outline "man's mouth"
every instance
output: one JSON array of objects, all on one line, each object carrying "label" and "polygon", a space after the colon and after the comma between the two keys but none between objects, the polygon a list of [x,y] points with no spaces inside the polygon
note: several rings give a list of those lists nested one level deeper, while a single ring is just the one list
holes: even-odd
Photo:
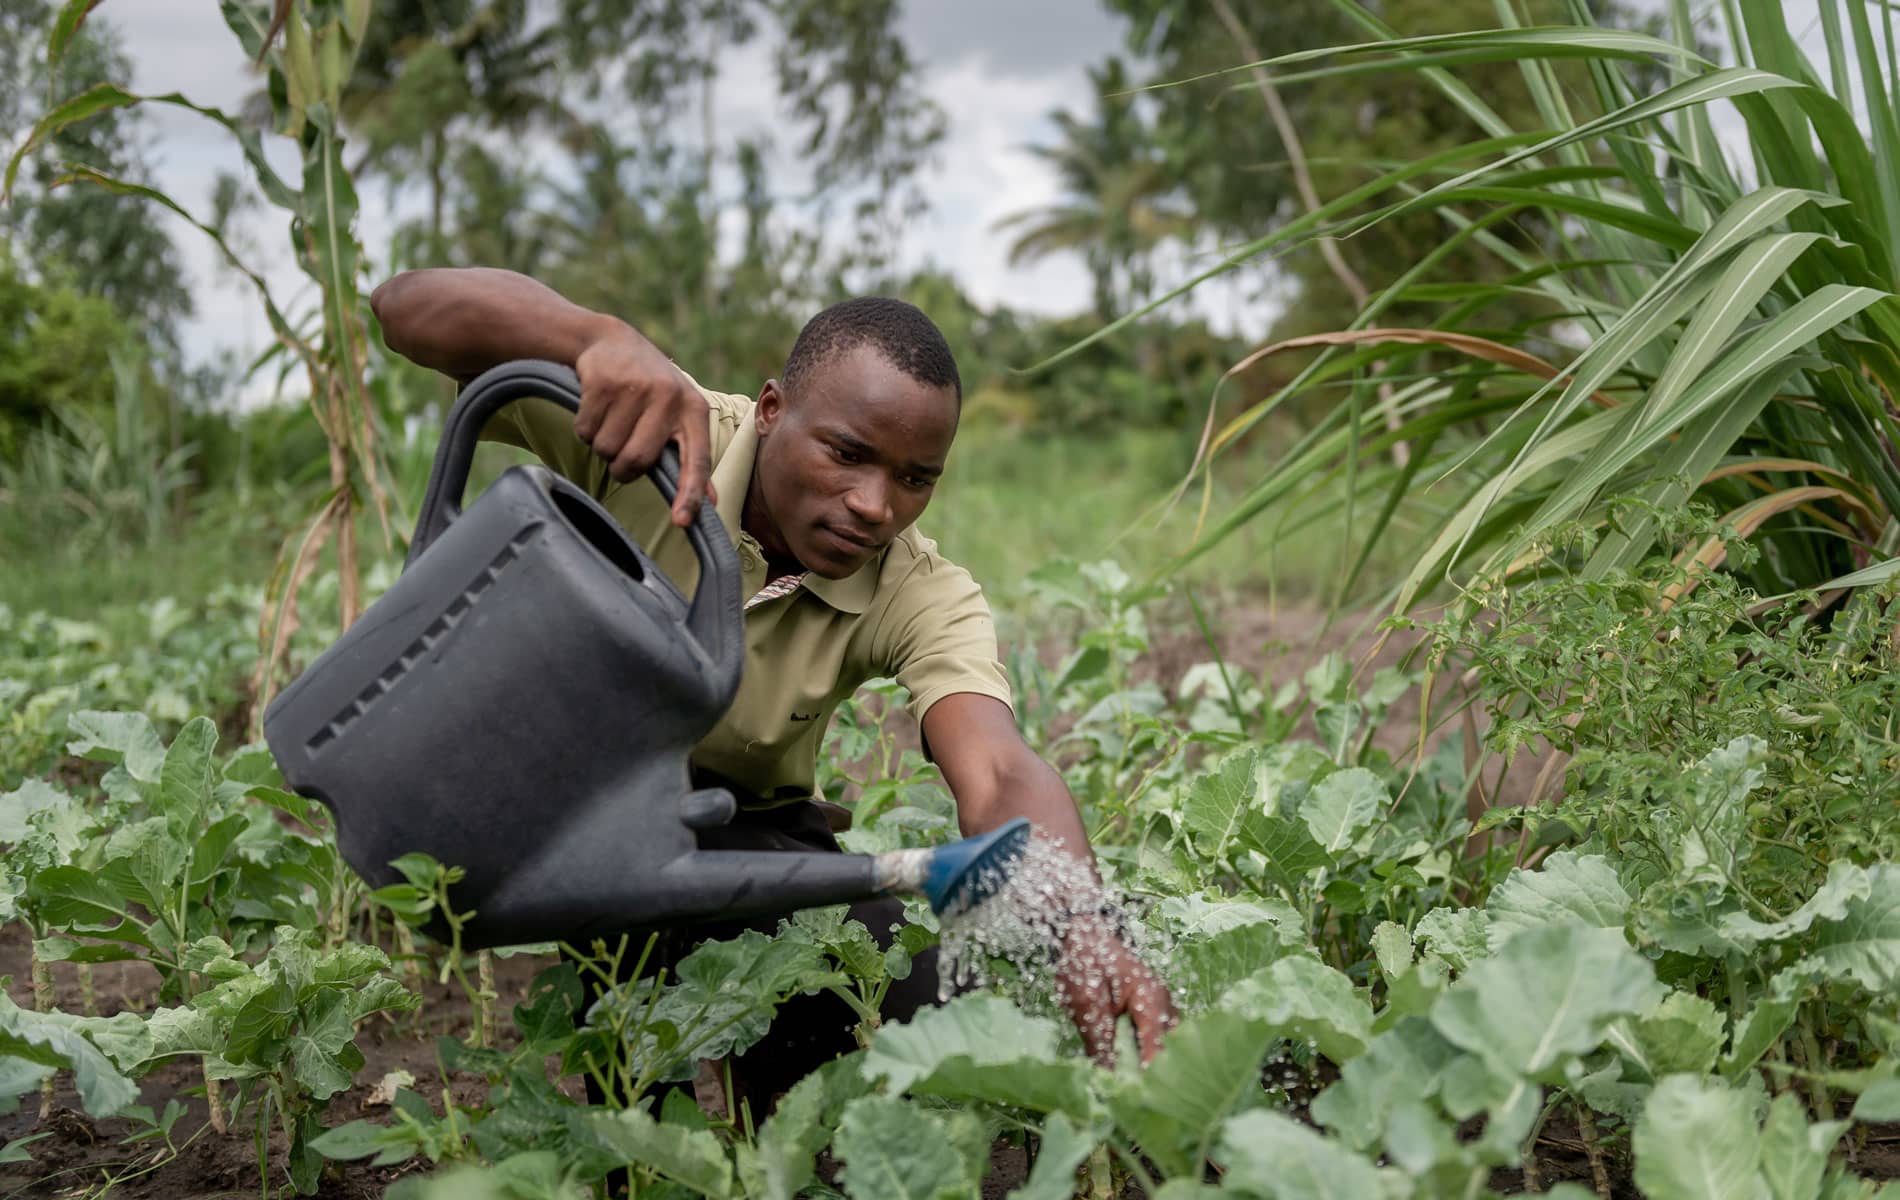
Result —
[{"label": "man's mouth", "polygon": [[842,531],[831,525],[819,525],[818,530],[831,543],[845,553],[855,555],[875,550],[875,542],[855,534]]}]

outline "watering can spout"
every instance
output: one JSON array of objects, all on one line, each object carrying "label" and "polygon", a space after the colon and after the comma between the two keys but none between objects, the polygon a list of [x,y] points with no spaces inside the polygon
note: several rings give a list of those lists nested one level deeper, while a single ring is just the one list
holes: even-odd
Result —
[{"label": "watering can spout", "polygon": [[[959,915],[999,890],[1020,863],[1029,840],[1030,823],[1019,818],[987,834],[934,848],[904,850],[875,855],[814,852],[693,850],[669,861],[656,872],[623,872],[618,888],[599,889],[587,900],[594,917],[586,928],[573,931],[576,940],[646,927],[752,918],[894,894],[922,895],[941,916]],[[518,873],[502,891],[489,899],[489,909],[531,928],[564,918],[572,922],[577,900],[532,870]],[[510,940],[506,931],[489,921],[475,931],[478,940],[488,945]],[[554,910],[543,914],[536,909],[552,900]],[[569,852],[559,858],[571,868],[575,856]],[[566,878],[583,878],[569,870]]]}]

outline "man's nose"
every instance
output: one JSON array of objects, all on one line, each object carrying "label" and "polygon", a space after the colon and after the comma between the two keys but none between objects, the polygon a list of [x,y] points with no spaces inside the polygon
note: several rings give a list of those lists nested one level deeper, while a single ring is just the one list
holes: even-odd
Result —
[{"label": "man's nose", "polygon": [[846,495],[845,501],[852,514],[867,525],[880,526],[888,522],[893,515],[889,501],[889,484],[880,474],[861,479]]}]

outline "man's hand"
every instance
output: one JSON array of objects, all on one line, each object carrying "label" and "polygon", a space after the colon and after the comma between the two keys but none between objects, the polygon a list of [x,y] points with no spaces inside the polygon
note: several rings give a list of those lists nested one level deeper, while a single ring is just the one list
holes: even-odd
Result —
[{"label": "man's hand", "polygon": [[679,444],[682,474],[671,517],[682,528],[692,522],[702,499],[710,494],[709,407],[703,395],[663,353],[626,321],[573,304],[545,285],[515,272],[483,268],[437,268],[405,272],[375,288],[370,301],[388,347],[420,365],[441,371],[464,384],[500,362],[529,357],[573,364],[582,385],[582,403],[574,430],[609,466],[611,477],[625,483],[649,471],[669,440]]},{"label": "man's hand", "polygon": [[1142,1063],[1147,1064],[1159,1049],[1162,1037],[1178,1023],[1178,1015],[1167,987],[1099,916],[1080,915],[1069,924],[1057,970],[1057,995],[1081,1034],[1086,1051],[1100,1066],[1113,1065],[1117,1021],[1125,1013],[1132,1019]]},{"label": "man's hand", "polygon": [[670,440],[679,446],[681,475],[671,514],[675,526],[690,526],[704,497],[718,501],[710,482],[710,412],[706,399],[688,378],[650,342],[629,327],[622,326],[589,343],[574,361],[582,387],[582,402],[574,423],[575,433],[609,464],[609,475],[623,483],[639,477],[651,469]]}]

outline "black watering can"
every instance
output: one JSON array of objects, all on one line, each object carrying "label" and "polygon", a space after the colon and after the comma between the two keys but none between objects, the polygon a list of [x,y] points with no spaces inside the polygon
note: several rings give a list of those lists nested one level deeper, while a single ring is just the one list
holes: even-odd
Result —
[{"label": "black watering can", "polygon": [[[390,590],[266,710],[265,735],[290,787],[332,809],[341,855],[374,887],[401,880],[391,861],[417,850],[466,872],[450,895],[457,911],[475,911],[462,937],[468,947],[589,938],[646,927],[770,914],[899,891],[922,892],[939,912],[967,907],[992,892],[1020,858],[1029,832],[1024,821],[946,847],[878,855],[699,850],[695,833],[730,821],[736,804],[729,791],[690,786],[688,755],[731,705],[744,660],[741,573],[728,534],[708,502],[687,532],[702,572],[691,603],[588,494],[539,465],[511,467],[463,513],[460,502],[482,426],[501,406],[539,396],[578,410],[581,389],[572,369],[526,360],[495,367],[467,386],[447,419],[403,573]],[[677,486],[678,459],[671,448],[652,475],[670,504]]]}]

